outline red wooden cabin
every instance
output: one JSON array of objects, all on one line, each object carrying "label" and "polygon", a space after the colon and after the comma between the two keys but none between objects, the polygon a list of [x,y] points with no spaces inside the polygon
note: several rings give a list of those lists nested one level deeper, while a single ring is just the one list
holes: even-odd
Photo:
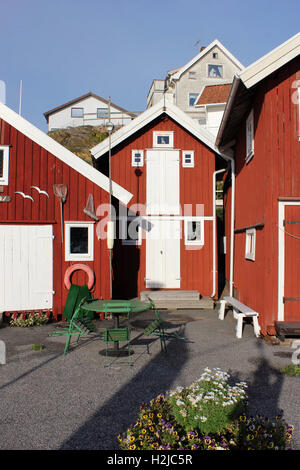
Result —
[{"label": "red wooden cabin", "polygon": [[[93,295],[98,298],[110,298],[109,256],[105,240],[98,240],[96,233],[97,222],[83,212],[89,195],[93,196],[95,208],[109,200],[109,179],[4,105],[0,103],[0,289],[0,312],[53,312],[54,318],[63,312],[68,291],[64,283],[65,272],[69,266],[80,263],[91,268],[94,278]],[[66,201],[63,205],[63,220],[61,216],[61,204],[53,189],[53,184],[64,184],[68,187]],[[126,205],[132,195],[113,182],[112,193]],[[88,281],[85,272],[77,271],[72,277],[72,283],[83,284]]]},{"label": "red wooden cabin", "polygon": [[[118,231],[114,249],[114,295],[134,297],[140,295],[141,291],[152,289],[196,290],[203,296],[217,296],[217,280],[216,267],[213,263],[214,194],[213,183],[216,166],[216,153],[213,136],[202,128],[174,105],[162,101],[146,111],[125,127],[111,135],[111,172],[113,180],[133,194],[128,211],[117,210]],[[91,150],[95,160],[95,166],[103,172],[108,172],[109,144],[108,138]],[[126,232],[120,240],[121,226]],[[132,235],[126,230],[131,225]]]},{"label": "red wooden cabin", "polygon": [[[300,321],[300,146],[299,109],[300,63],[300,34],[298,34],[244,70],[234,80],[217,139],[218,148],[228,153],[230,149],[234,149],[235,172],[233,284],[235,296],[242,302],[258,312],[263,334],[270,333],[274,334],[274,321]],[[231,181],[228,173],[224,189],[225,227],[227,244],[226,257],[226,280],[230,279],[230,247]]]}]

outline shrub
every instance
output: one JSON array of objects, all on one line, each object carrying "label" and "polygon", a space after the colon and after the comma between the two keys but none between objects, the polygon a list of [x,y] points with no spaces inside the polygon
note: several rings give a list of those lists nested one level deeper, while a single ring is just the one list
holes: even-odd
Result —
[{"label": "shrub", "polygon": [[149,404],[142,403],[140,407],[139,418],[126,432],[117,436],[122,450],[181,450],[185,449],[196,450],[283,450],[290,443],[293,433],[293,427],[286,424],[282,417],[277,417],[274,422],[260,416],[255,417],[248,417],[246,413],[246,384],[242,382],[232,386],[228,384],[229,375],[217,369],[213,371],[206,369],[200,378],[188,387],[184,388],[178,388],[166,394],[161,394],[155,399],[151,400]]}]

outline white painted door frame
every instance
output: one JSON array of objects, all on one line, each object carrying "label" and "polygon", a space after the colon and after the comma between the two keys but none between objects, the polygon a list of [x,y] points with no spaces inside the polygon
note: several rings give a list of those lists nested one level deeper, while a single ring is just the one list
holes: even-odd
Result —
[{"label": "white painted door frame", "polygon": [[284,321],[284,304],[283,300],[284,296],[285,278],[285,231],[284,227],[285,209],[286,206],[300,206],[300,201],[278,201],[278,310],[277,321]]}]

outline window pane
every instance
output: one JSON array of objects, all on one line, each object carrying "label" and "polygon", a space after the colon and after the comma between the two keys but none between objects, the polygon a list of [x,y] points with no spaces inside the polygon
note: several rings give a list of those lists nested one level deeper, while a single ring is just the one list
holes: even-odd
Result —
[{"label": "window pane", "polygon": [[88,254],[88,227],[71,227],[70,230],[70,253],[75,253]]},{"label": "window pane", "polygon": [[192,222],[188,222],[188,239],[189,241],[193,241],[201,239],[201,222],[199,221],[190,221]]},{"label": "window pane", "polygon": [[198,93],[190,93],[189,96],[189,105],[192,106],[193,106],[198,96]]},{"label": "window pane", "polygon": [[223,75],[222,66],[220,65],[208,65],[208,73],[209,77],[222,77]]},{"label": "window pane", "polygon": [[0,178],[3,177],[3,168],[4,164],[3,166],[4,160],[4,151],[2,150],[0,150]]},{"label": "window pane", "polygon": [[169,144],[169,136],[158,136],[157,138],[157,142],[159,145],[163,144],[161,145]]},{"label": "window pane", "polygon": [[100,118],[104,118],[108,117],[108,112],[107,108],[97,108],[97,117]]},{"label": "window pane", "polygon": [[83,117],[83,108],[72,108],[71,111],[71,116],[74,117]]}]

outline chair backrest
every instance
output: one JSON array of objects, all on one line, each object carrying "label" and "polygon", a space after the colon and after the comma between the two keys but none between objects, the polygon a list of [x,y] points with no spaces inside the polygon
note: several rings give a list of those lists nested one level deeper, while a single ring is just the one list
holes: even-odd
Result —
[{"label": "chair backrest", "polygon": [[130,332],[129,328],[113,328],[109,329],[106,329],[103,333],[103,341],[108,342],[116,342],[129,341],[130,337]]},{"label": "chair backrest", "polygon": [[153,301],[149,296],[146,297],[148,297],[151,308],[152,309],[154,310],[155,315],[157,319],[160,323],[162,325],[163,325],[163,321],[158,310],[157,309],[154,302]]},{"label": "chair backrest", "polygon": [[144,329],[144,335],[147,336],[151,335],[154,331],[159,330],[161,325],[159,321],[158,320],[154,320],[153,322]]}]

